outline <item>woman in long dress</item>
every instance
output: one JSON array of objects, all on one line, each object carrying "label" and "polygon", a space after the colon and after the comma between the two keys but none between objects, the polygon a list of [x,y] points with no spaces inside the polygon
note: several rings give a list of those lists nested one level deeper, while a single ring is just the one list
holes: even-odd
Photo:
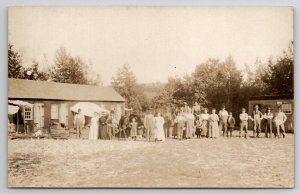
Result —
[{"label": "woman in long dress", "polygon": [[209,137],[214,138],[220,137],[219,136],[219,127],[218,125],[219,117],[216,113],[216,109],[212,109],[212,114],[210,115],[209,122]]},{"label": "woman in long dress", "polygon": [[91,122],[89,134],[89,140],[97,140],[99,136],[99,132],[98,134],[99,130],[98,131],[99,127],[99,124],[98,126],[99,120],[99,116],[97,112],[95,112],[94,115],[94,117],[92,117]]},{"label": "woman in long dress", "polygon": [[202,135],[206,136],[204,137],[209,137],[209,133],[208,131],[209,125],[208,127],[209,119],[210,115],[208,113],[208,109],[206,108],[205,107],[204,111],[205,112],[200,115],[201,125],[201,129]]},{"label": "woman in long dress", "polygon": [[186,116],[186,138],[188,139],[193,138],[195,133],[195,129],[194,125],[195,117],[191,112],[191,109],[188,109]]},{"label": "woman in long dress", "polygon": [[108,118],[106,114],[104,113],[102,113],[102,115],[99,120],[99,134],[100,132],[99,137],[101,139],[107,139],[105,140],[109,139],[108,132],[107,118]]},{"label": "woman in long dress", "polygon": [[155,131],[154,136],[156,141],[164,141],[165,139],[164,129],[163,127],[164,123],[164,119],[165,118],[161,117],[160,113],[156,113],[158,114],[154,117],[155,125]]}]

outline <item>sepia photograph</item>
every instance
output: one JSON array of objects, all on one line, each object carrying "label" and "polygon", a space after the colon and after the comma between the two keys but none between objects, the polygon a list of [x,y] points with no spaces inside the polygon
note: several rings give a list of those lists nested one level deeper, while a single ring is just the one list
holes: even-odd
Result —
[{"label": "sepia photograph", "polygon": [[8,100],[7,131],[8,157],[7,166],[8,170],[7,183],[9,188],[294,188],[295,182],[294,87],[294,44],[293,7],[285,6],[9,6],[8,11]]}]

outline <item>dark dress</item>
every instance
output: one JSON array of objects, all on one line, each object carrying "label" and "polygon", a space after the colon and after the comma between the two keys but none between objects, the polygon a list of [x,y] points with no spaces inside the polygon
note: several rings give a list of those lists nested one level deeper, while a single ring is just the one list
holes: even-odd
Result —
[{"label": "dark dress", "polygon": [[106,122],[107,118],[106,116],[102,116],[101,118],[100,116],[99,123],[99,138],[102,139],[109,139],[108,131],[108,127]]}]

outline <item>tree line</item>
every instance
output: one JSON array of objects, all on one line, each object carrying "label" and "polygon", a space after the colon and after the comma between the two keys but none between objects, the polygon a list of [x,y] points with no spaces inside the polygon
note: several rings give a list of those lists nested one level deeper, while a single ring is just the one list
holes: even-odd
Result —
[{"label": "tree line", "polygon": [[[233,57],[229,56],[222,61],[216,58],[211,58],[197,65],[191,74],[180,77],[169,77],[167,83],[138,84],[135,75],[131,69],[129,64],[124,64],[112,79],[111,86],[126,99],[126,106],[135,110],[142,111],[149,109],[159,109],[169,107],[177,107],[186,102],[191,106],[195,101],[209,108],[213,107],[218,109],[224,104],[231,112],[239,112],[241,107],[247,107],[250,96],[270,95],[293,94],[294,90],[294,79],[293,42],[291,42],[286,50],[280,56],[274,57],[270,57],[265,63],[258,59],[251,65],[245,64],[244,70],[238,70]],[[22,56],[13,47],[13,45],[9,45],[8,56],[8,77],[24,79],[60,82],[64,83],[85,84],[102,85],[101,78],[99,74],[91,76],[91,71],[88,65],[79,57],[71,56],[63,46],[56,51],[55,59],[52,65],[45,71],[41,71],[38,63],[34,61],[30,67],[25,68],[22,64]],[[146,95],[146,91],[156,93],[155,97],[150,98]]]},{"label": "tree line", "polygon": [[51,64],[46,64],[46,69],[42,70],[40,65],[38,61],[34,61],[28,66],[23,65],[22,56],[17,50],[15,50],[13,45],[9,43],[8,48],[8,77],[11,78],[25,79],[29,80],[50,81],[64,83],[81,84],[102,85],[101,76],[91,71],[90,66],[78,56],[72,56],[63,46],[56,50],[54,62]]}]

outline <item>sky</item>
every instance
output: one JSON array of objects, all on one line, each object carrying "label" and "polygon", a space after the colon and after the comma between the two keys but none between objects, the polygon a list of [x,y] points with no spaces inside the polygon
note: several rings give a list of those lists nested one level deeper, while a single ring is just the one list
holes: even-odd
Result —
[{"label": "sky", "polygon": [[205,61],[209,58],[216,58],[223,60],[230,54],[235,61],[238,69],[242,70],[245,64],[252,66],[257,58],[265,60],[271,56],[279,56],[288,46],[289,42],[293,40],[293,9],[289,7],[136,7],[132,6],[124,7],[102,7],[98,6],[88,7],[63,7],[10,7],[8,14],[8,39],[22,55],[24,65],[31,65],[33,60],[40,62],[45,69],[47,64],[54,63],[55,51],[62,46],[73,56],[80,56],[86,63],[90,64],[92,71],[101,75],[104,85],[110,84],[112,77],[123,64],[129,64],[139,83],[166,82],[169,76],[179,76],[192,73],[197,65]]}]

